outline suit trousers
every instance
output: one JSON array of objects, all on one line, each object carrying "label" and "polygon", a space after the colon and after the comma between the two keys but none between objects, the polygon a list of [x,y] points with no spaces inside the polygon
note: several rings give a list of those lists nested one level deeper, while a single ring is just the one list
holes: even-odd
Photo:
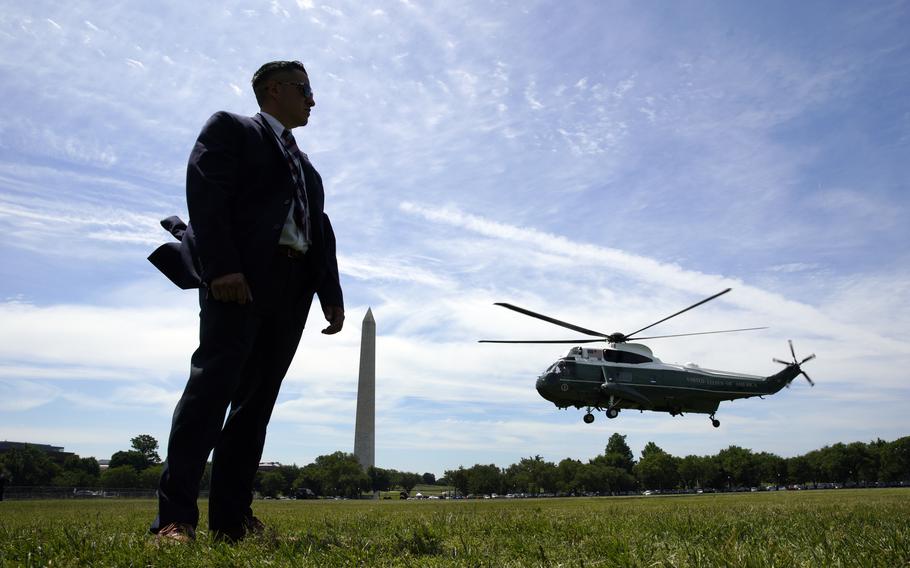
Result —
[{"label": "suit trousers", "polygon": [[208,455],[213,451],[209,506],[209,529],[224,530],[238,527],[250,516],[254,478],[261,458],[268,424],[283,379],[295,354],[314,295],[314,286],[306,257],[292,258],[276,249],[270,281],[254,290],[253,302],[244,305],[216,301],[205,287],[200,290],[200,344],[192,356],[190,376],[182,396],[175,409],[168,443],[167,456],[158,489],[159,513],[149,530],[154,533],[171,522],[182,522],[197,526],[199,519],[197,498]]}]

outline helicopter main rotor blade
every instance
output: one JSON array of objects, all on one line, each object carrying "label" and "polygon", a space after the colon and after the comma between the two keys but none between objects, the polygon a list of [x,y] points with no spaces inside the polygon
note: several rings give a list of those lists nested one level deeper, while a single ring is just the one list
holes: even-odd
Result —
[{"label": "helicopter main rotor blade", "polygon": [[809,383],[811,387],[812,385],[814,388],[815,383],[812,380],[808,375],[808,374],[803,371],[800,372]]},{"label": "helicopter main rotor blade", "polygon": [[715,331],[701,332],[677,334],[657,336],[639,337],[633,338],[636,340],[647,340],[661,338],[668,338],[686,336],[710,334],[725,333],[746,331],[766,329],[768,327],[756,327],[752,328],[747,328]]},{"label": "helicopter main rotor blade", "polygon": [[716,298],[731,291],[731,287],[724,290],[716,294],[698,302],[686,308],[660,320],[636,331],[626,335],[627,340],[636,334],[677,316]]},{"label": "helicopter main rotor blade", "polygon": [[599,337],[605,340],[610,335],[604,333],[588,329],[541,314],[507,303],[496,303],[493,305],[498,305],[525,315],[539,319],[581,333],[591,336]]},{"label": "helicopter main rotor blade", "polygon": [[531,343],[540,344],[568,344],[591,343],[601,342],[605,339],[572,339],[568,340],[479,340],[478,343],[496,343],[519,344],[527,344]]}]

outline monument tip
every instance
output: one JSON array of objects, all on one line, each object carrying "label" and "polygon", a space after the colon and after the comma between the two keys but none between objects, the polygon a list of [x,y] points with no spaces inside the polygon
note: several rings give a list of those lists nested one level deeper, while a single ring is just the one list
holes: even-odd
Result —
[{"label": "monument tip", "polygon": [[370,307],[369,309],[369,306],[363,321],[366,322],[373,322],[375,321]]}]

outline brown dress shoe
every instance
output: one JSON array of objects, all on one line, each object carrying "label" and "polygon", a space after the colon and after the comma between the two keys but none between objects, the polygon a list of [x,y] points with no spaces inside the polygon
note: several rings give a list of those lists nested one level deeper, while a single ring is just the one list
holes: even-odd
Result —
[{"label": "brown dress shoe", "polygon": [[243,524],[247,535],[256,535],[260,536],[265,534],[267,531],[265,524],[255,516],[245,517]]},{"label": "brown dress shoe", "polygon": [[159,530],[156,536],[156,541],[161,542],[168,542],[185,543],[192,542],[196,536],[194,527],[187,523],[169,523]]},{"label": "brown dress shoe", "polygon": [[212,538],[217,542],[225,542],[231,544],[235,543],[249,536],[268,536],[268,531],[264,523],[255,516],[245,517],[240,526],[212,530]]}]

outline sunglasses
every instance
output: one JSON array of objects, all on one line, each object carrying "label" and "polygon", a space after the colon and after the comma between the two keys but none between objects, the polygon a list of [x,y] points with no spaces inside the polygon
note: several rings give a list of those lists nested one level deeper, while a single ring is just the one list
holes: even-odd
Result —
[{"label": "sunglasses", "polygon": [[279,84],[292,85],[296,87],[301,95],[307,98],[313,97],[313,92],[309,84],[304,82],[279,82]]}]

